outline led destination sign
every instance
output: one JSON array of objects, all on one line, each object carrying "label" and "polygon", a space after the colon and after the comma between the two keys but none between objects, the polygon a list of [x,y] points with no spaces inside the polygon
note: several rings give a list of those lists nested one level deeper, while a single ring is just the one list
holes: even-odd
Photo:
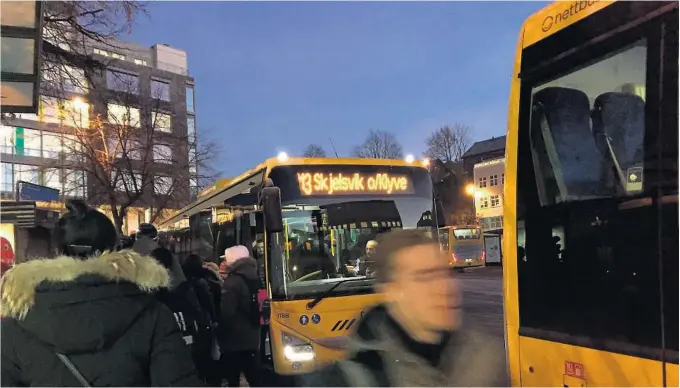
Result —
[{"label": "led destination sign", "polygon": [[348,195],[371,194],[412,194],[413,190],[412,183],[407,175],[394,175],[386,173],[373,173],[363,174],[358,172],[352,173],[346,173],[298,172],[297,177],[300,193],[307,196],[316,195]]}]

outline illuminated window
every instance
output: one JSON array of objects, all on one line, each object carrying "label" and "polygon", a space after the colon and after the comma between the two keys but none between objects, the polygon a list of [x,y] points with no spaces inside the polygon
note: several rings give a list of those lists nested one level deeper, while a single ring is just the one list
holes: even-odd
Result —
[{"label": "illuminated window", "polygon": [[42,171],[42,183],[43,185],[60,191],[60,195],[63,191],[62,182],[60,170],[58,169],[47,168]]},{"label": "illuminated window", "polygon": [[153,147],[153,158],[154,162],[169,164],[172,163],[172,150],[170,146],[161,144],[155,144]]},{"label": "illuminated window", "polygon": [[108,52],[104,50],[96,48],[94,48],[94,54],[102,55],[103,56],[108,57]]},{"label": "illuminated window", "polygon": [[21,181],[27,182],[35,184],[40,184],[40,180],[39,167],[30,165],[14,164],[14,183]]},{"label": "illuminated window", "polygon": [[107,72],[107,88],[113,90],[133,94],[139,94],[139,81],[138,76],[122,72],[109,70]]},{"label": "illuminated window", "polygon": [[487,209],[489,206],[489,198],[487,197],[484,197],[480,198],[480,208],[483,209]]},{"label": "illuminated window", "polygon": [[42,150],[42,154],[43,158],[53,159],[57,159],[62,151],[62,140],[60,135],[56,133],[44,133],[42,141],[43,143]]},{"label": "illuminated window", "polygon": [[134,63],[138,65],[148,66],[147,65],[147,61],[145,60],[138,59],[134,59]]},{"label": "illuminated window", "polygon": [[14,144],[15,128],[13,127],[1,125],[0,128],[0,153],[9,154],[14,154]]},{"label": "illuminated window", "polygon": [[151,80],[151,98],[158,99],[166,101],[170,101],[170,86],[168,82],[166,82],[155,80]]},{"label": "illuminated window", "polygon": [[487,177],[480,177],[478,180],[479,183],[478,184],[479,188],[483,188],[487,187]]},{"label": "illuminated window", "polygon": [[491,174],[489,181],[489,186],[494,186],[498,185],[498,175],[496,174],[492,175]]},{"label": "illuminated window", "polygon": [[154,176],[154,193],[162,195],[167,195],[171,194],[173,184],[173,180],[171,177],[163,176]]},{"label": "illuminated window", "polygon": [[108,123],[114,125],[127,126],[140,127],[140,109],[110,103],[107,107],[108,113]]},{"label": "illuminated window", "polygon": [[17,130],[15,139],[22,136],[21,131],[23,131],[23,145],[19,142],[15,140],[15,154],[18,155],[38,157],[42,156],[41,155],[41,132],[37,130],[25,128],[18,128]]},{"label": "illuminated window", "polygon": [[165,132],[172,132],[171,123],[171,115],[161,113],[153,112],[152,115],[152,126],[154,130]]},{"label": "illuminated window", "polygon": [[46,123],[50,123],[61,124],[61,116],[60,112],[59,101],[57,98],[42,96],[40,96],[39,109],[40,115],[40,120]]},{"label": "illuminated window", "polygon": [[62,109],[61,113],[63,120],[63,124],[79,128],[89,128],[89,104],[85,102],[82,99],[79,98],[71,100],[64,100],[61,105]]},{"label": "illuminated window", "polygon": [[115,59],[124,60],[125,60],[126,57],[124,55],[116,53],[111,53],[111,57]]},{"label": "illuminated window", "polygon": [[491,196],[490,197],[490,204],[492,208],[495,207],[499,207],[500,205],[500,200],[499,195],[493,195]]},{"label": "illuminated window", "polygon": [[13,165],[10,163],[0,163],[0,191],[5,192],[14,192],[13,177]]}]

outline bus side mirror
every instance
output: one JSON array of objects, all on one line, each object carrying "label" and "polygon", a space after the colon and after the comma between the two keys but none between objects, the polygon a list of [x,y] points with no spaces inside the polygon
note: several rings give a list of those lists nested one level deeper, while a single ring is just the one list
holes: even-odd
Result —
[{"label": "bus side mirror", "polygon": [[282,216],[282,210],[280,189],[277,187],[263,187],[260,192],[260,197],[262,208],[263,206],[265,221],[265,225],[267,232],[274,233],[282,232],[284,230]]}]

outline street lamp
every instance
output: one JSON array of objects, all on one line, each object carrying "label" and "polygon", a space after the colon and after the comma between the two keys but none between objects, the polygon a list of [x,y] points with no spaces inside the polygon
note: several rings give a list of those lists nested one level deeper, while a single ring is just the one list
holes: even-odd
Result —
[{"label": "street lamp", "polygon": [[466,184],[465,190],[466,194],[472,197],[474,197],[475,193],[475,185],[471,183],[467,185]]}]

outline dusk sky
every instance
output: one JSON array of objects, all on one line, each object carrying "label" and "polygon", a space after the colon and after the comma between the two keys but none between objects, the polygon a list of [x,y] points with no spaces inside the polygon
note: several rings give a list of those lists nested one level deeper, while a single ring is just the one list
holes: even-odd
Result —
[{"label": "dusk sky", "polygon": [[545,6],[544,2],[429,2],[154,2],[149,5],[149,17],[141,17],[130,35],[122,35],[122,39],[150,46],[156,43],[164,43],[187,51],[189,71],[196,81],[197,130],[208,130],[223,146],[215,164],[225,177],[235,176],[281,151],[298,156],[309,143],[318,143],[332,156],[331,137],[340,156],[348,156],[353,147],[363,141],[369,129],[387,130],[395,134],[406,152],[420,157],[425,148],[424,139],[441,125],[459,122],[471,126],[474,141],[505,134],[509,87],[518,35],[523,22],[529,15]]}]

